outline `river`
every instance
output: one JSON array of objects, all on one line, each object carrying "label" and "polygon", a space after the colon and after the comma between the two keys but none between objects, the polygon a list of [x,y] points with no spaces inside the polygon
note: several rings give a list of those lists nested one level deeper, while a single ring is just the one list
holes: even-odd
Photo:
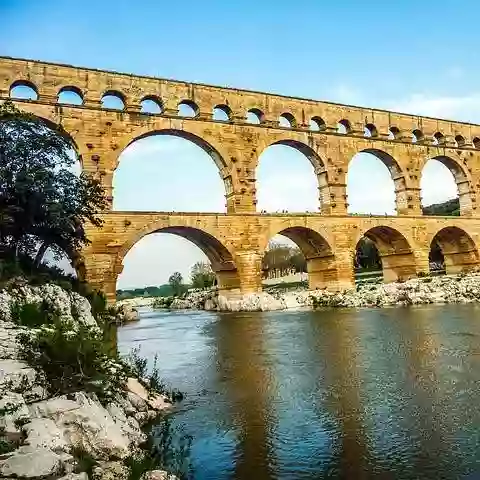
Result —
[{"label": "river", "polygon": [[174,312],[142,310],[140,322],[121,327],[118,332],[119,350],[124,353],[141,345],[141,354],[151,358],[158,353],[163,379],[186,394],[185,400],[176,408],[173,422],[194,438],[190,454],[191,478],[208,480],[225,479],[241,480],[346,478],[403,479],[459,479],[480,470],[480,306],[471,304],[378,309],[336,309],[317,311],[287,311],[258,313]]}]

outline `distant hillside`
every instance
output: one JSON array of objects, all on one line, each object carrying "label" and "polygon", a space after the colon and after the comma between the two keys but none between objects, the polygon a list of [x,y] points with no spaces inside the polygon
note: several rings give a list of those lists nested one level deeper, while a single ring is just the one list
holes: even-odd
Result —
[{"label": "distant hillside", "polygon": [[422,207],[422,211],[424,215],[450,216],[460,216],[460,206],[459,199],[455,198],[442,203],[434,204],[424,207]]}]

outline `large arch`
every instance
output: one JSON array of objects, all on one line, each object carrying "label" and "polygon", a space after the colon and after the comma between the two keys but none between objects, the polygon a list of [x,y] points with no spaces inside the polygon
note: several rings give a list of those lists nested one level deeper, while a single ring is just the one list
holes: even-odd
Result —
[{"label": "large arch", "polygon": [[431,249],[437,245],[444,256],[445,270],[447,274],[454,274],[471,271],[478,267],[480,260],[478,249],[472,237],[464,230],[458,227],[452,226],[441,228],[434,236],[430,243]]},{"label": "large arch", "polygon": [[404,235],[397,230],[391,227],[382,225],[373,227],[362,234],[356,241],[355,248],[362,237],[366,237],[374,243],[378,251],[382,265],[383,274],[383,278],[386,283],[401,280],[406,280],[417,276],[416,259],[410,243]]},{"label": "large arch", "polygon": [[[468,216],[472,214],[471,180],[466,166],[462,165],[451,157],[446,155],[438,155],[428,159],[422,167],[421,176],[421,189],[422,205],[424,208],[430,205],[442,203],[448,200],[452,200],[457,196],[461,216]],[[432,185],[426,185],[429,179],[424,177],[425,170],[430,170],[436,165],[432,162],[438,163],[450,172],[452,179],[456,186],[456,192],[448,188],[445,182],[448,181],[448,177],[440,177],[442,173],[442,167],[434,169]]]},{"label": "large arch", "polygon": [[120,248],[115,259],[113,270],[119,275],[123,269],[123,261],[128,253],[135,244],[147,236],[152,234],[159,233],[172,234],[183,238],[191,242],[203,252],[208,259],[216,276],[217,282],[217,287],[221,295],[228,296],[237,295],[240,290],[240,284],[239,275],[232,252],[219,240],[213,234],[206,231],[208,229],[198,228],[187,225],[165,226],[163,221],[163,225],[149,225],[132,235]]},{"label": "large arch", "polygon": [[330,242],[326,236],[310,228],[303,226],[287,226],[277,228],[269,233],[260,246],[260,250],[264,256],[268,246],[268,241],[278,235],[284,236],[296,244],[305,258],[307,266],[309,289],[327,289],[335,291],[338,290],[339,278],[337,267],[337,262]]},{"label": "large arch", "polygon": [[[318,211],[321,205],[330,203],[328,188],[327,173],[320,155],[311,147],[301,141],[284,138],[268,144],[261,152],[256,166],[257,194],[257,202],[258,210],[275,211]],[[306,158],[313,169],[313,171],[306,167],[301,162]]]},{"label": "large arch", "polygon": [[[407,213],[407,200],[405,196],[406,188],[406,181],[402,170],[399,164],[392,155],[382,150],[374,148],[365,148],[358,151],[351,159],[348,166],[347,175],[347,201],[349,205],[354,207],[349,209],[349,213],[374,214],[398,214]],[[361,172],[360,185],[355,185],[355,179],[352,179],[352,175],[359,175],[354,171],[358,169]],[[371,189],[368,182],[375,175],[375,180],[382,183],[375,186],[375,189]],[[366,169],[362,169],[361,165],[367,163],[364,161],[368,161]],[[357,206],[353,205],[353,202],[362,202]],[[366,196],[366,192],[370,192],[371,198]],[[391,178],[391,182],[387,177],[386,170]],[[371,158],[365,158],[365,154],[369,155]],[[372,156],[375,160],[375,163],[372,162]],[[387,187],[390,182],[391,188]],[[383,167],[385,167],[386,171],[384,173]]]},{"label": "large arch", "polygon": [[[222,155],[209,143],[193,133],[182,130],[168,128],[149,131],[137,136],[128,143],[117,160],[112,179],[114,210],[161,211],[224,211],[233,190],[231,177],[227,173],[226,163]],[[146,184],[143,193],[145,201],[140,202],[140,197],[136,197],[133,189],[140,189],[139,181],[143,180]],[[134,206],[129,205],[119,194],[121,190],[128,193],[129,200]],[[190,196],[190,202],[182,201]],[[213,163],[208,163],[209,156]],[[129,163],[133,160],[138,163]],[[186,192],[182,197],[182,191]],[[133,180],[136,176],[138,181]],[[160,199],[162,204],[158,205]]]}]

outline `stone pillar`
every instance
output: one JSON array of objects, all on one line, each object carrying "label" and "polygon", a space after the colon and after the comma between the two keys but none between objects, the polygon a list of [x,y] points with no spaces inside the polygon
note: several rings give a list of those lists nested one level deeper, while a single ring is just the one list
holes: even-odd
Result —
[{"label": "stone pillar", "polygon": [[123,265],[115,265],[116,255],[115,253],[110,254],[102,253],[90,253],[87,249],[83,255],[85,270],[85,280],[95,289],[104,292],[108,303],[111,304],[115,302],[116,298],[116,283],[118,276],[123,269]]},{"label": "stone pillar", "polygon": [[[402,186],[398,189],[396,188],[395,192],[396,196],[396,207],[397,215],[408,215],[417,216],[422,215],[420,188],[407,188]],[[395,186],[397,187],[397,183],[394,178]]]},{"label": "stone pillar", "polygon": [[478,260],[477,251],[474,249],[458,251],[455,249],[445,248],[442,243],[442,251],[444,255],[446,274],[456,274],[464,272],[472,271],[477,267],[479,262]]},{"label": "stone pillar", "polygon": [[242,250],[235,253],[235,262],[238,271],[240,290],[242,294],[262,292],[262,279],[261,264],[262,256],[255,250]]},{"label": "stone pillar", "polygon": [[339,291],[351,289],[355,287],[354,264],[353,259],[355,250],[350,250],[349,239],[345,233],[340,232],[336,234],[337,240],[335,243],[335,253],[337,276],[336,289]]},{"label": "stone pillar", "polygon": [[309,286],[309,290],[322,289],[326,289],[330,291],[339,291],[338,282],[338,275],[336,261],[334,255],[329,256],[321,257],[307,259],[307,267]]},{"label": "stone pillar", "polygon": [[466,179],[457,182],[458,193],[459,197],[460,209],[460,216],[473,216],[472,199],[472,194],[470,186],[470,182]]},{"label": "stone pillar", "polygon": [[329,184],[319,184],[319,188],[320,210],[323,215],[347,215],[347,202],[346,185],[345,183]]},{"label": "stone pillar", "polygon": [[417,271],[414,254],[409,252],[407,253],[392,253],[380,254],[383,268],[383,278],[385,283],[394,282],[398,280],[406,280],[417,277]]},{"label": "stone pillar", "polygon": [[217,280],[217,285],[219,294],[229,299],[233,299],[237,298],[241,295],[240,288],[240,281],[238,272],[235,268],[234,270],[220,270],[215,272]]}]

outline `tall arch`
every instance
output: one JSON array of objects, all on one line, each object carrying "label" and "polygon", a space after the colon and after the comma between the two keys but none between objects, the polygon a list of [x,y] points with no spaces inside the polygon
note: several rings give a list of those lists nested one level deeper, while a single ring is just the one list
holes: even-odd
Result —
[{"label": "tall arch", "polygon": [[[166,128],[143,132],[131,138],[118,158],[112,180],[113,190],[113,210],[121,210],[192,211],[221,211],[225,209],[225,204],[232,192],[232,182],[223,156],[208,142],[196,134],[183,130]],[[128,204],[120,194],[120,189],[128,193]],[[135,195],[135,191],[140,192],[144,181],[143,199]],[[213,159],[213,163],[204,162],[202,157]]]},{"label": "tall arch", "polygon": [[[405,236],[397,230],[388,226],[377,226],[369,229],[357,240],[359,241],[364,236],[373,242],[379,254],[382,266],[383,274],[383,278],[385,282],[391,282],[399,280],[404,280],[416,277],[417,271],[415,257],[411,245]],[[358,241],[356,247],[358,246]]]},{"label": "tall arch", "polygon": [[[158,225],[148,225],[143,229],[137,232],[133,235],[122,245],[117,254],[114,264],[114,270],[117,274],[121,274],[123,270],[123,262],[129,251],[141,240],[151,235],[159,233],[172,234],[185,239],[192,243],[202,251],[208,259],[216,276],[219,293],[226,296],[238,294],[240,287],[239,275],[231,251],[219,240],[213,234],[206,231],[206,229],[194,227],[187,225],[165,226],[163,221]],[[155,251],[150,254],[154,255]]]},{"label": "tall arch", "polygon": [[[425,214],[442,215],[457,215],[468,216],[472,214],[471,182],[466,166],[462,165],[449,156],[443,155],[439,155],[431,158],[423,165],[421,176],[421,199]],[[454,200],[458,197],[458,203]]]},{"label": "tall arch", "polygon": [[[269,239],[279,235],[286,237],[298,247],[305,258],[308,276],[309,289],[321,289],[338,290],[339,277],[337,267],[337,262],[333,250],[329,241],[324,235],[310,228],[302,226],[289,226],[284,228],[280,227],[269,233]],[[264,255],[268,247],[264,244],[263,249]]]},{"label": "tall arch", "polygon": [[[471,236],[463,229],[453,226],[443,228],[436,233],[432,239],[431,244],[431,251],[437,246],[443,255],[446,274],[453,274],[470,271],[474,269],[478,266],[480,259],[477,247]],[[432,261],[430,267],[432,270]]]},{"label": "tall arch", "polygon": [[[327,173],[322,159],[311,147],[299,141],[288,139],[281,139],[271,144],[262,151],[256,168],[257,190],[257,210],[279,212],[286,211],[309,212],[318,211],[322,203],[330,204],[330,197],[328,191]],[[310,163],[311,168],[304,162],[305,158]]]},{"label": "tall arch", "polygon": [[[350,161],[347,173],[347,197],[349,205],[349,213],[376,214],[400,214],[407,213],[406,182],[404,175],[397,161],[389,154],[384,151],[373,148],[367,148],[359,151]],[[375,184],[375,188],[371,188],[371,184]]]}]

